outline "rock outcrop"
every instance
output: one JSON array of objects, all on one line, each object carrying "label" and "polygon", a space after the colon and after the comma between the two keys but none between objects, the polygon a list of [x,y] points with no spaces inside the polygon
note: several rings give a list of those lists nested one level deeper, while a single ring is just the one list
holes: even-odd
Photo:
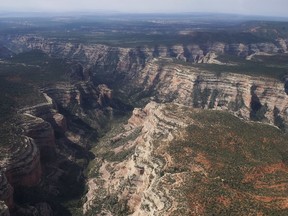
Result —
[{"label": "rock outcrop", "polygon": [[57,132],[62,133],[64,133],[67,129],[67,124],[66,120],[64,116],[58,112],[58,109],[56,104],[53,99],[48,96],[47,94],[43,93],[44,98],[45,97],[46,101],[47,102],[40,104],[30,107],[22,109],[20,112],[24,113],[27,116],[34,116],[42,119],[49,123],[51,126],[49,127]]},{"label": "rock outcrop", "polygon": [[[13,209],[14,206],[13,193],[14,192],[12,187],[7,180],[7,179],[4,172],[2,171],[0,171],[0,198],[1,202],[3,201],[5,202],[0,205],[4,208],[5,211],[7,209],[5,208]],[[0,209],[2,209],[1,207]]]},{"label": "rock outcrop", "polygon": [[10,216],[10,213],[8,208],[4,201],[0,201],[0,216]]},{"label": "rock outcrop", "polygon": [[[257,203],[257,209],[248,208],[244,210],[250,213],[272,210],[278,212],[287,211],[287,196],[282,194],[282,183],[286,185],[286,176],[278,177],[281,184],[277,181],[266,179],[270,175],[279,175],[278,171],[285,175],[287,169],[287,165],[282,164],[282,159],[277,155],[273,160],[272,165],[267,165],[267,155],[273,154],[269,148],[262,157],[255,160],[253,153],[270,145],[272,141],[275,149],[281,144],[283,154],[287,149],[287,140],[280,131],[270,126],[263,127],[258,124],[247,123],[224,112],[195,109],[188,106],[173,103],[159,104],[151,101],[142,109],[136,108],[128,122],[120,133],[116,131],[114,137],[110,134],[99,143],[95,150],[97,156],[93,162],[95,166],[89,171],[88,190],[84,207],[85,214],[132,215],[186,215],[209,215],[216,212],[231,212],[247,203]],[[253,178],[248,180],[253,186],[252,192],[247,193],[245,181],[252,175],[258,179],[255,183]],[[253,130],[244,136],[240,130]],[[262,194],[265,187],[270,188],[266,193]],[[240,154],[239,162],[235,157]],[[278,205],[269,205],[275,201]],[[234,150],[240,146],[241,150]],[[275,142],[275,137],[280,139]],[[255,138],[259,134],[259,140]],[[247,161],[244,166],[243,160]],[[233,173],[237,169],[237,174]]]},{"label": "rock outcrop", "polygon": [[106,127],[107,120],[111,119],[120,112],[125,112],[131,110],[131,107],[113,98],[112,90],[105,85],[100,85],[96,86],[90,82],[79,82],[74,84],[60,83],[56,85],[49,87],[45,88],[45,93],[51,97],[55,102],[59,108],[64,111],[67,115],[76,117],[75,116],[90,127],[100,130]]},{"label": "rock outcrop", "polygon": [[22,113],[22,118],[20,122],[18,127],[22,128],[23,132],[26,136],[31,137],[37,145],[40,150],[41,156],[41,161],[50,161],[55,159],[56,153],[55,133],[64,134],[67,130],[67,125],[65,117],[57,111],[57,107],[54,103],[53,100],[44,93],[46,99],[46,103],[39,104],[34,106],[25,108],[19,111],[19,113]]},{"label": "rock outcrop", "polygon": [[[159,212],[166,212],[171,206],[170,197],[167,190],[161,190],[159,184],[160,172],[164,165],[160,157],[154,157],[155,148],[159,147],[158,138],[161,137],[161,143],[169,142],[173,140],[173,136],[171,132],[176,129],[184,128],[190,119],[176,118],[165,114],[163,109],[165,106],[151,102],[143,109],[135,109],[132,116],[125,127],[125,131],[121,134],[111,139],[110,143],[103,143],[103,145],[110,146],[112,151],[115,155],[115,159],[108,158],[97,158],[97,162],[100,167],[96,172],[99,172],[99,177],[91,178],[88,182],[88,189],[87,200],[84,206],[84,213],[89,212],[92,208],[94,213],[100,214],[104,212],[108,214],[116,215],[123,214],[144,215],[158,215]],[[111,202],[118,203],[113,207],[110,206]],[[118,144],[124,142],[122,146]]]},{"label": "rock outcrop", "polygon": [[32,137],[34,141],[40,150],[41,158],[42,161],[46,161],[53,160],[55,157],[55,152],[56,146],[55,141],[54,130],[49,122],[45,121],[41,118],[40,118],[30,115],[28,117],[27,113],[26,115],[23,119],[23,123],[21,125],[24,131],[24,134],[29,137]]},{"label": "rock outcrop", "polygon": [[163,65],[159,59],[147,64],[145,68],[137,72],[119,72],[119,76],[125,77],[123,83],[128,83],[119,88],[130,97],[139,100],[155,100],[159,102],[173,102],[197,108],[224,110],[231,112],[240,117],[249,120],[254,120],[274,124],[283,130],[287,130],[288,97],[285,86],[282,82],[276,79],[264,77],[257,77],[246,75],[231,73],[215,73],[198,69],[194,67],[183,66],[167,62]]},{"label": "rock outcrop", "polygon": [[54,85],[56,86],[44,88],[45,93],[50,96],[54,100],[56,104],[62,108],[67,108],[72,105],[77,105],[83,107],[83,109],[88,108],[92,109],[93,108],[99,108],[109,106],[109,100],[112,100],[112,91],[108,87],[104,85],[100,85],[96,87],[91,83],[87,82],[81,82],[83,83],[69,84],[65,83]]},{"label": "rock outcrop", "polygon": [[177,44],[170,46],[165,46],[160,44],[153,47],[143,46],[142,47],[130,48],[110,47],[105,45],[97,44],[92,44],[88,45],[79,43],[61,42],[55,41],[34,35],[22,35],[14,38],[10,38],[9,45],[17,52],[32,50],[41,50],[45,53],[53,56],[62,57],[75,60],[80,63],[85,64],[85,68],[80,64],[74,68],[77,72],[78,76],[86,78],[89,73],[89,68],[94,66],[103,68],[103,70],[112,70],[118,68],[123,68],[131,70],[137,67],[143,67],[148,59],[157,58],[176,58],[187,62],[204,63],[216,63],[218,62],[213,60],[220,54],[225,54],[241,56],[245,58],[254,54],[263,53],[275,54],[287,52],[287,39],[283,38],[278,38],[275,42],[257,43],[236,43],[212,42],[201,44],[197,43],[185,45]]},{"label": "rock outcrop", "polygon": [[[1,148],[1,169],[3,170],[0,174],[0,200],[4,201],[6,206],[10,210],[16,211],[23,210],[17,206],[16,210],[14,208],[13,191],[20,187],[34,187],[40,183],[42,176],[42,165],[52,160],[56,160],[56,149],[54,129],[51,125],[55,125],[55,131],[60,131],[64,133],[66,129],[66,125],[65,118],[61,114],[57,112],[51,98],[46,95],[47,102],[36,106],[30,107],[20,110],[14,121],[15,128],[13,129],[15,133],[9,140],[9,144]],[[4,207],[5,212],[7,211]]]},{"label": "rock outcrop", "polygon": [[[168,61],[161,63],[161,58],[177,58],[186,61],[206,63],[222,63],[215,59],[220,54],[228,54],[246,57],[260,53],[268,53],[273,54],[286,52],[287,39],[279,39],[275,42],[247,44],[243,43],[227,44],[220,42],[215,42],[208,44],[177,45],[169,47],[164,46],[127,48],[111,47],[105,45],[93,44],[88,45],[56,42],[41,37],[28,35],[29,36],[20,36],[11,40],[10,43],[17,47],[21,47],[26,50],[38,49],[50,55],[73,59],[79,63],[75,70],[79,73],[85,74],[86,79],[91,79],[95,83],[106,83],[125,95],[129,95],[134,101],[145,97],[156,95],[158,101],[172,101],[196,107],[230,110],[237,115],[245,118],[273,123],[285,130],[287,124],[286,81],[284,84],[276,80],[267,78],[257,78],[229,73],[216,74],[178,65]],[[90,84],[84,84],[70,85],[65,84],[59,85],[54,89],[46,89],[47,94],[54,98],[57,103],[66,108],[77,110],[77,106],[83,106],[82,114],[86,116],[85,109],[97,108],[98,104],[109,101],[109,93],[102,94],[99,89]],[[88,69],[90,78],[86,78]]]},{"label": "rock outcrop", "polygon": [[35,143],[31,138],[27,137],[21,137],[14,145],[10,147],[9,151],[14,153],[8,157],[5,164],[3,165],[5,174],[7,178],[9,183],[13,186],[31,186],[35,185],[40,182],[42,172],[41,168],[40,157],[40,153],[38,148]]}]

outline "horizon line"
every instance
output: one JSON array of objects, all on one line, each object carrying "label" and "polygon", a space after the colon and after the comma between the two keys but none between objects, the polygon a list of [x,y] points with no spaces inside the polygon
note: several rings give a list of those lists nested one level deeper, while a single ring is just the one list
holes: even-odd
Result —
[{"label": "horizon line", "polygon": [[[30,14],[32,18],[33,17],[44,17],[59,16],[64,15],[62,16],[67,16],[67,15],[71,17],[79,15],[83,16],[88,15],[86,16],[109,15],[111,14],[116,15],[193,15],[222,16],[238,16],[234,18],[255,18],[280,19],[281,21],[285,20],[288,21],[288,16],[274,15],[250,14],[233,13],[219,12],[213,12],[205,11],[201,12],[197,11],[181,11],[183,12],[177,11],[149,11],[119,11],[99,9],[95,10],[65,10],[61,11],[41,10],[18,10],[2,9],[0,12],[0,17],[12,18],[19,17],[29,17]],[[93,14],[95,13],[101,13],[99,14]]]}]

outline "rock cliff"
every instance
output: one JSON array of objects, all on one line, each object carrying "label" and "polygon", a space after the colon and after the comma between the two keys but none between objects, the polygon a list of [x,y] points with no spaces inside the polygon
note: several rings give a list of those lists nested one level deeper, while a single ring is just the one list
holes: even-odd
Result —
[{"label": "rock cliff", "polygon": [[[47,203],[31,206],[29,208],[18,206],[14,211],[13,191],[13,187],[18,194],[18,187],[24,188],[31,187],[38,188],[37,190],[44,191],[49,196],[56,196],[60,194],[63,189],[57,187],[67,181],[73,182],[64,187],[79,186],[79,193],[82,193],[81,188],[84,187],[82,166],[85,165],[91,156],[88,152],[90,143],[89,139],[97,139],[99,134],[115,116],[129,111],[131,107],[113,98],[112,90],[103,84],[96,87],[91,83],[87,82],[76,82],[72,84],[62,83],[48,86],[43,90],[43,95],[46,99],[46,102],[19,110],[17,117],[14,123],[15,127],[14,131],[22,139],[12,139],[11,146],[1,150],[1,167],[4,171],[1,177],[0,200],[6,201],[3,207],[5,213],[5,205],[17,215],[27,215],[38,214],[42,215],[41,210],[46,211],[51,215],[53,211]],[[64,167],[71,169],[69,172],[60,168]],[[81,159],[81,166],[74,161]],[[69,176],[70,180],[64,180],[64,176]],[[75,194],[72,189],[70,193]],[[67,196],[65,193],[60,196]]]},{"label": "rock cliff", "polygon": [[[184,128],[186,124],[184,119],[175,119],[175,116],[165,115],[162,110],[164,106],[154,103],[150,103],[143,109],[135,109],[122,134],[119,134],[115,137],[102,144],[106,146],[108,145],[114,156],[105,158],[97,158],[97,165],[94,167],[100,167],[99,170],[91,170],[91,172],[99,172],[99,177],[91,178],[88,183],[89,191],[88,189],[87,200],[84,206],[84,213],[90,212],[91,208],[94,213],[100,214],[104,212],[108,214],[117,215],[121,214],[144,215],[158,215],[159,212],[166,212],[171,207],[169,195],[167,190],[161,190],[159,183],[160,173],[164,165],[162,159],[154,156],[156,149],[160,144],[173,140],[172,131],[177,129]],[[110,206],[114,201],[116,205]],[[157,139],[161,137],[161,141]]]},{"label": "rock cliff", "polygon": [[9,152],[13,152],[13,154],[8,156],[4,165],[3,164],[5,174],[7,178],[9,183],[13,186],[20,186],[18,185],[27,186],[32,186],[36,184],[40,181],[41,176],[41,172],[40,155],[39,150],[35,143],[31,138],[25,137],[21,137],[14,145],[10,147]]},{"label": "rock cliff", "polygon": [[[260,53],[273,54],[287,52],[287,39],[278,39],[275,43],[235,44],[228,44],[217,42],[206,44],[177,45],[169,47],[164,46],[127,48],[111,47],[105,45],[93,44],[88,45],[84,44],[60,43],[54,42],[44,38],[30,35],[31,36],[20,36],[11,40],[10,43],[19,48],[27,50],[39,49],[50,55],[76,60],[80,65],[80,71],[87,79],[91,79],[95,84],[105,83],[125,95],[129,95],[130,99],[136,101],[145,97],[156,96],[158,101],[172,101],[196,107],[228,110],[243,118],[273,123],[284,130],[287,126],[287,82],[282,83],[274,79],[226,73],[217,74],[206,71],[201,71],[193,67],[177,65],[167,60],[161,64],[161,58],[177,58],[186,61],[208,63],[222,63],[214,59],[220,54],[228,54],[246,57]],[[92,95],[101,91],[92,85],[82,84],[68,86],[64,84],[56,87],[55,94],[52,89],[45,90],[52,97],[64,108],[74,103],[74,110],[79,105],[86,109],[97,108],[97,103],[106,103],[110,93],[104,93],[99,100]],[[90,73],[87,78],[87,69]]]},{"label": "rock cliff", "polygon": [[[258,124],[246,123],[224,112],[195,109],[188,106],[173,103],[159,104],[152,101],[142,109],[136,108],[121,132],[115,131],[103,138],[95,150],[96,156],[89,174],[88,189],[84,210],[85,214],[134,215],[209,215],[214,213],[227,214],[240,206],[255,205],[255,208],[244,207],[247,215],[257,212],[286,212],[288,207],[284,204],[287,200],[287,196],[283,194],[278,181],[266,180],[269,175],[275,176],[283,184],[287,178],[277,172],[286,173],[287,165],[282,164],[281,157],[276,156],[271,164],[267,165],[267,155],[273,155],[271,148],[264,151],[260,157],[254,155],[255,151],[259,153],[277,137],[281,139],[274,143],[276,149],[281,145],[283,154],[287,149],[287,140],[280,131],[270,126],[262,126]],[[246,180],[250,182],[253,190],[247,193],[245,187]],[[257,176],[257,182],[253,182],[248,176]],[[262,190],[273,185],[273,192]],[[259,135],[259,140],[251,140],[255,135]],[[241,151],[235,150],[241,145]],[[270,205],[273,201],[278,205]],[[234,171],[238,173],[236,178]],[[243,131],[247,132],[243,136]],[[237,157],[240,153],[241,157]]]},{"label": "rock cliff", "polygon": [[123,83],[128,83],[119,88],[130,97],[137,101],[142,100],[144,101],[155,100],[159,102],[174,102],[197,108],[224,110],[228,111],[242,118],[249,120],[254,120],[274,124],[283,130],[287,130],[288,97],[284,83],[276,79],[264,77],[260,77],[231,73],[215,73],[204,70],[200,70],[194,67],[184,66],[167,62],[164,64],[159,60],[154,60],[145,66],[145,68],[136,72],[119,72],[119,76],[125,77]]},{"label": "rock cliff", "polygon": [[[11,138],[9,145],[1,148],[1,168],[3,172],[1,170],[0,189],[0,200],[4,201],[8,209],[13,212],[12,216],[21,209],[15,202],[13,198],[13,191],[17,191],[21,188],[25,188],[36,187],[40,182],[43,176],[42,167],[50,160],[51,162],[51,156],[55,161],[55,148],[54,131],[49,123],[38,117],[26,113],[17,115],[17,119],[14,119],[15,128],[14,129],[15,134]],[[23,215],[25,214],[16,213],[16,215]]]},{"label": "rock cliff", "polygon": [[2,201],[0,201],[0,215],[3,216],[10,216],[10,213],[8,208],[4,202]]},{"label": "rock cliff", "polygon": [[34,141],[40,150],[41,155],[41,159],[42,161],[46,161],[53,160],[54,157],[55,159],[55,152],[56,146],[55,141],[54,130],[49,122],[45,121],[41,118],[36,117],[31,115],[31,116],[26,115],[23,119],[23,122],[21,126],[23,129],[26,136],[32,137]]},{"label": "rock cliff", "polygon": [[95,65],[104,68],[107,70],[118,68],[132,69],[136,67],[136,64],[143,66],[148,59],[170,57],[179,59],[187,62],[204,63],[216,63],[218,62],[213,60],[220,54],[227,54],[241,56],[245,58],[255,54],[264,53],[274,54],[287,52],[287,47],[288,41],[284,38],[278,38],[275,42],[257,43],[250,43],[246,42],[240,43],[233,43],[231,44],[217,41],[213,42],[207,42],[203,44],[196,43],[187,45],[177,44],[171,46],[167,46],[159,44],[153,47],[141,46],[134,48],[128,48],[112,47],[100,44],[87,44],[64,42],[58,42],[35,35],[23,35],[9,39],[9,46],[16,52],[26,51],[36,49],[53,56],[77,60],[79,62],[85,63],[85,67],[81,69],[87,74],[88,72],[87,67]]},{"label": "rock cliff", "polygon": [[56,148],[54,130],[51,125],[55,125],[55,132],[60,128],[64,130],[66,126],[63,122],[63,116],[56,111],[51,99],[46,96],[47,102],[36,106],[30,107],[20,110],[13,122],[14,126],[13,130],[15,134],[10,138],[9,145],[2,147],[1,168],[3,172],[1,170],[1,177],[0,200],[3,200],[10,211],[13,210],[13,215],[25,215],[17,211],[29,211],[14,204],[13,191],[19,188],[26,188],[38,186],[43,176],[42,167],[48,162],[56,159]]},{"label": "rock cliff", "polygon": [[69,118],[71,124],[71,120],[75,119],[81,120],[83,124],[87,124],[87,127],[91,127],[99,131],[103,130],[107,126],[107,122],[115,116],[119,115],[119,113],[123,113],[131,110],[131,107],[114,98],[113,95],[112,90],[105,85],[100,85],[96,86],[90,82],[78,82],[73,84],[61,83],[45,88],[45,93],[51,97],[55,102],[60,110],[62,110]]},{"label": "rock cliff", "polygon": [[[7,208],[12,209],[13,209],[14,206],[13,193],[14,192],[12,187],[7,180],[7,179],[3,171],[1,171],[0,174],[0,200],[5,202],[0,206]],[[2,209],[1,207],[0,209]]]}]

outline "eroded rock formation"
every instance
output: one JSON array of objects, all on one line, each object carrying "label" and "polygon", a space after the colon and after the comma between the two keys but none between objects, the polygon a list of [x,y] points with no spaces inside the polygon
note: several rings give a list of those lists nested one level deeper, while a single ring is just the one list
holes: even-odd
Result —
[{"label": "eroded rock formation", "polygon": [[[170,116],[163,113],[163,106],[155,103],[150,103],[143,109],[135,109],[132,116],[125,127],[125,131],[121,134],[111,139],[110,143],[102,144],[114,146],[110,150],[120,159],[115,158],[110,162],[111,158],[97,158],[97,162],[101,164],[99,171],[100,176],[95,178],[91,178],[88,183],[89,190],[87,195],[87,200],[84,206],[84,214],[91,209],[100,209],[100,212],[94,212],[97,213],[104,212],[108,214],[117,215],[121,214],[146,215],[157,215],[161,212],[166,212],[171,206],[171,200],[167,190],[162,190],[159,183],[160,173],[164,165],[163,161],[158,157],[154,157],[155,148],[160,147],[160,143],[157,142],[165,143],[173,140],[172,131],[186,126],[185,122],[190,120],[183,118],[175,119],[174,116]],[[118,203],[114,207],[110,208],[110,202],[114,202]],[[123,140],[128,140],[122,145],[118,145]],[[119,156],[124,153],[125,157]],[[157,139],[161,136],[161,141]]]},{"label": "eroded rock formation", "polygon": [[[77,60],[79,64],[74,71],[85,74],[86,79],[91,79],[96,83],[106,83],[135,100],[155,95],[159,101],[173,101],[187,105],[191,105],[195,107],[221,109],[229,110],[241,117],[268,122],[282,127],[287,124],[287,106],[285,93],[287,94],[286,82],[282,83],[273,79],[226,73],[217,74],[206,71],[201,71],[194,68],[177,65],[167,60],[163,62],[158,58],[177,58],[186,61],[209,63],[221,63],[214,59],[220,54],[228,54],[247,57],[260,53],[273,54],[286,52],[287,40],[279,38],[275,43],[229,44],[218,42],[207,44],[176,45],[169,47],[159,45],[153,48],[145,47],[128,48],[110,47],[105,45],[93,44],[89,45],[53,42],[48,39],[29,35],[31,36],[21,36],[11,40],[10,43],[27,50],[38,49],[52,56],[64,56],[69,59]],[[68,86],[64,83],[61,87],[59,84],[53,94],[53,89],[47,91],[61,106],[66,107],[71,104],[86,105],[88,100],[90,107],[85,108],[97,107],[97,103],[105,102],[109,96],[100,93],[100,101],[90,102],[98,99],[90,93],[100,91],[92,85],[82,84]],[[256,97],[259,102],[259,107],[254,106]],[[279,110],[275,120],[274,109]],[[85,70],[89,70],[88,78]],[[252,85],[255,90],[251,91]]]},{"label": "eroded rock formation", "polygon": [[13,145],[9,151],[14,153],[8,157],[6,164],[4,164],[4,171],[9,183],[14,186],[22,185],[23,186],[31,186],[36,184],[40,181],[41,175],[40,153],[38,148],[32,138],[25,137],[21,137],[18,142]]},{"label": "eroded rock formation", "polygon": [[[7,180],[7,179],[4,172],[2,170],[0,173],[0,200],[3,201],[4,201],[4,203],[0,205],[4,208],[4,211],[7,208],[13,209],[14,205],[13,194],[13,189],[12,187]],[[1,207],[0,209],[2,209]]]},{"label": "eroded rock formation", "polygon": [[[34,214],[47,215],[52,214],[53,211],[47,203],[26,207],[17,206],[16,210],[14,210],[13,191],[13,186],[16,191],[19,186],[24,187],[40,187],[45,191],[52,196],[57,196],[60,192],[57,188],[58,181],[62,181],[65,175],[70,175],[67,170],[63,170],[60,166],[67,167],[72,170],[77,168],[79,173],[75,173],[75,179],[70,180],[75,184],[80,183],[82,186],[83,176],[82,169],[74,162],[77,158],[81,157],[86,164],[90,157],[88,153],[89,146],[87,140],[93,138],[97,138],[98,131],[103,130],[110,120],[120,113],[128,111],[132,108],[117,100],[113,99],[112,92],[106,85],[100,85],[96,88],[90,82],[77,82],[72,84],[60,83],[43,89],[46,102],[41,104],[19,110],[17,120],[15,124],[17,134],[22,138],[18,140],[13,140],[13,145],[5,150],[7,154],[2,153],[1,166],[4,170],[1,182],[1,195],[0,200],[6,201],[3,207],[5,213],[5,206],[14,211],[19,215],[30,215]],[[68,120],[59,110],[69,117]],[[46,178],[38,184],[43,176]],[[43,165],[44,169],[40,169]]]},{"label": "eroded rock formation", "polygon": [[[283,83],[276,79],[264,77],[257,77],[246,75],[231,73],[223,73],[219,74],[198,69],[193,67],[177,65],[168,63],[166,64],[160,64],[158,60],[153,61],[155,62],[148,63],[144,69],[135,73],[131,73],[127,72],[119,73],[126,77],[126,80],[130,80],[129,84],[121,88],[131,97],[144,100],[155,100],[161,102],[174,102],[193,107],[200,108],[222,110],[226,110],[236,115],[245,119],[250,119],[264,122],[274,124],[284,130],[287,129],[287,120],[288,100]],[[275,109],[279,110],[275,116]]]},{"label": "eroded rock formation", "polygon": [[10,213],[8,208],[4,201],[0,201],[0,215],[3,216],[10,216]]},{"label": "eroded rock formation", "polygon": [[82,78],[88,75],[89,71],[88,67],[94,66],[101,67],[106,70],[110,70],[122,68],[132,70],[136,67],[143,67],[147,59],[173,57],[185,61],[200,63],[218,63],[215,59],[219,54],[227,54],[248,57],[252,55],[264,53],[273,54],[287,52],[287,39],[281,38],[274,42],[258,43],[233,43],[213,42],[201,44],[191,44],[187,45],[177,44],[170,46],[165,46],[160,44],[153,47],[144,46],[133,48],[127,48],[111,47],[99,44],[92,44],[88,45],[82,44],[66,43],[54,41],[42,37],[30,35],[22,35],[9,40],[9,46],[19,52],[36,49],[53,56],[63,57],[76,60],[85,64],[84,68],[81,64],[74,68]]},{"label": "eroded rock formation", "polygon": [[[101,141],[95,150],[99,153],[92,164],[96,165],[90,170],[84,213],[116,215],[172,215],[176,214],[187,215],[207,215],[217,212],[228,212],[237,207],[237,203],[244,207],[248,198],[248,204],[257,203],[257,209],[246,208],[243,212],[254,213],[273,209],[280,212],[288,209],[285,204],[288,196],[283,196],[278,180],[266,182],[269,175],[285,174],[288,165],[283,164],[282,159],[277,156],[272,165],[267,165],[266,153],[256,161],[252,152],[259,151],[275,139],[271,134],[278,136],[284,135],[280,131],[269,126],[260,127],[262,131],[256,128],[257,124],[246,123],[224,112],[210,111],[205,111],[178,104],[160,104],[152,102],[142,109],[136,108],[121,133],[117,133],[113,136],[109,135]],[[281,145],[284,153],[287,149],[286,140],[281,138],[272,145]],[[260,192],[263,188],[269,188],[273,183],[273,193],[265,195]],[[245,185],[246,181],[250,182],[254,192],[246,193]],[[253,130],[244,136],[239,128]],[[277,179],[286,186],[286,177]],[[109,154],[102,154],[102,150],[109,148]],[[260,141],[251,139],[258,133]],[[238,161],[235,155],[242,154]],[[267,150],[267,154],[273,154],[271,150]],[[250,161],[244,165],[242,160]],[[248,178],[254,175],[257,181],[253,181],[254,177]],[[242,151],[238,152],[239,144]],[[234,169],[239,173],[235,176]],[[273,202],[278,205],[269,205]],[[234,182],[239,181],[239,185]]]}]

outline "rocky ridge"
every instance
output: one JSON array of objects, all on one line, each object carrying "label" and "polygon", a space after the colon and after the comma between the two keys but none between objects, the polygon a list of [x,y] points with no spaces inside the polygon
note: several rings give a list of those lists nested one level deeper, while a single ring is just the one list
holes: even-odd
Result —
[{"label": "rocky ridge", "polygon": [[55,146],[54,131],[50,123],[39,117],[32,115],[40,112],[40,110],[46,112],[53,106],[48,99],[46,103],[42,104],[19,111],[18,119],[15,123],[16,127],[16,136],[19,138],[15,138],[12,144],[7,148],[2,150],[6,152],[6,157],[2,158],[1,163],[1,194],[2,192],[1,200],[4,200],[10,211],[14,212],[19,210],[19,205],[14,204],[13,195],[13,187],[15,191],[19,187],[32,187],[39,184],[43,175],[42,168],[44,160],[45,161],[49,158],[51,161],[51,153],[55,153]]},{"label": "rocky ridge", "polygon": [[[249,138],[244,137],[241,131],[234,134],[239,128],[243,129],[257,127],[257,124],[247,123],[229,115],[222,111],[215,115],[215,111],[205,111],[174,103],[159,104],[151,101],[143,109],[136,108],[128,122],[123,128],[121,132],[117,131],[109,134],[101,140],[98,146],[94,149],[96,157],[89,174],[88,189],[84,206],[84,214],[88,215],[92,214],[123,215],[173,215],[177,214],[186,215],[210,215],[210,213],[227,213],[239,208],[238,201],[244,206],[247,201],[251,206],[253,202],[257,202],[257,207],[244,210],[250,214],[273,209],[279,213],[287,209],[287,196],[283,194],[279,184],[286,181],[286,177],[278,177],[277,172],[286,173],[287,165],[281,163],[282,159],[278,157],[272,165],[267,165],[266,155],[256,160],[251,154],[257,148],[261,148],[276,139],[267,134],[275,130],[276,136],[282,136],[280,131],[269,126],[263,127],[263,133],[255,143]],[[256,175],[257,181],[252,183],[253,192],[246,193],[245,182],[254,180],[244,180],[251,175]],[[253,164],[247,165],[239,164],[233,154],[244,154],[247,161]],[[285,138],[281,139],[278,143],[273,143],[276,147],[280,144],[284,153],[287,149]],[[243,172],[238,171],[239,179],[235,177],[235,173],[227,174],[228,170],[240,168]],[[261,190],[272,185],[274,193],[267,195]],[[266,182],[269,175],[277,176],[277,181]],[[226,158],[222,156],[228,151],[227,157],[231,159],[226,167],[225,162]],[[241,145],[242,152],[234,152],[237,145]],[[259,128],[251,133],[252,137],[259,132]],[[251,150],[246,149],[246,146],[255,145]],[[220,126],[223,121],[234,121]],[[208,155],[212,148],[215,154]],[[234,185],[233,181],[239,181],[240,187],[238,184]],[[227,134],[223,135],[221,130],[226,130]],[[235,120],[241,126],[234,125]],[[103,153],[109,149],[109,155]],[[273,201],[276,205],[270,206]],[[271,149],[267,151],[272,154]],[[209,120],[205,120],[207,115]],[[275,170],[271,169],[275,166]]]},{"label": "rocky ridge", "polygon": [[0,215],[3,216],[10,216],[9,210],[4,201],[0,201]]},{"label": "rocky ridge", "polygon": [[10,151],[15,153],[8,158],[8,163],[4,165],[5,174],[9,182],[14,186],[21,185],[25,185],[29,186],[37,184],[40,181],[41,173],[40,156],[38,148],[32,139],[27,137],[23,137],[18,144],[14,146]]},{"label": "rocky ridge", "polygon": [[280,81],[276,79],[264,77],[256,77],[248,75],[229,73],[215,73],[208,71],[198,69],[194,67],[184,66],[167,62],[164,64],[159,60],[154,60],[147,64],[144,69],[136,72],[119,72],[120,76],[125,76],[124,83],[129,83],[121,88],[129,97],[135,100],[141,100],[145,101],[154,100],[160,102],[173,102],[197,108],[224,110],[228,111],[239,117],[249,120],[255,120],[273,124],[284,130],[287,130],[288,96],[286,92],[285,85]]},{"label": "rocky ridge", "polygon": [[[99,214],[103,213],[115,215],[123,214],[140,215],[159,215],[166,214],[171,211],[171,208],[177,208],[178,204],[173,199],[168,189],[164,189],[161,182],[165,180],[165,176],[161,176],[160,174],[165,164],[162,157],[155,156],[155,152],[163,147],[167,143],[171,142],[174,137],[174,132],[186,127],[189,120],[183,116],[179,117],[166,112],[166,105],[162,105],[152,102],[142,109],[135,109],[132,116],[125,127],[124,132],[111,138],[102,145],[111,146],[111,150],[115,155],[127,152],[131,152],[121,160],[109,160],[112,158],[97,158],[98,163],[100,163],[99,173],[98,177],[89,179],[88,186],[87,200],[84,206],[84,213],[90,212],[91,208],[93,212]],[[109,205],[114,199],[117,200],[117,205],[112,207]],[[123,142],[123,146],[118,144]],[[93,169],[91,172],[98,171]]]},{"label": "rocky ridge", "polygon": [[[64,175],[68,174],[59,167],[68,165],[72,167],[77,157],[85,157],[85,161],[89,161],[89,153],[88,155],[89,144],[88,140],[92,138],[97,138],[99,132],[105,128],[107,121],[122,112],[125,112],[131,108],[123,104],[112,98],[112,92],[107,86],[103,85],[95,87],[87,82],[71,84],[60,84],[43,89],[43,95],[46,99],[45,103],[40,104],[19,110],[18,114],[18,118],[15,124],[17,129],[15,131],[21,138],[17,142],[14,140],[12,147],[5,149],[9,157],[3,157],[1,160],[1,167],[3,170],[1,185],[1,200],[5,200],[5,205],[2,206],[5,211],[6,206],[17,215],[51,214],[52,210],[48,203],[39,203],[33,207],[23,208],[18,205],[14,205],[13,196],[13,188],[17,191],[19,186],[24,187],[37,187],[54,197],[61,192],[57,189],[57,182]],[[79,170],[75,184],[80,183],[83,179],[82,174],[82,170],[78,168]],[[69,117],[68,120],[59,110]]]},{"label": "rocky ridge", "polygon": [[259,43],[254,43],[250,44],[246,43],[239,43],[229,44],[222,42],[213,42],[202,44],[190,44],[188,45],[176,44],[172,46],[167,46],[159,44],[153,47],[143,46],[132,48],[111,47],[106,45],[98,44],[87,44],[64,42],[56,42],[51,39],[47,39],[36,35],[24,35],[11,38],[9,38],[8,43],[12,50],[19,53],[20,52],[32,50],[41,50],[45,53],[54,56],[62,57],[70,59],[74,59],[85,64],[85,69],[95,65],[105,67],[110,70],[113,67],[131,69],[135,67],[135,63],[143,66],[148,59],[157,58],[176,58],[187,62],[202,63],[221,63],[214,59],[221,54],[227,54],[251,58],[251,55],[264,53],[273,54],[282,53],[286,53],[288,41],[284,38],[278,38],[275,42]]},{"label": "rocky ridge", "polygon": [[1,171],[0,180],[1,190],[0,188],[1,193],[0,195],[0,199],[4,201],[5,202],[1,205],[3,206],[7,206],[4,208],[8,208],[12,209],[14,205],[13,194],[13,189],[11,185],[9,184],[5,175],[3,172],[4,171]]},{"label": "rocky ridge", "polygon": [[[286,89],[287,82],[282,83],[275,79],[255,77],[230,73],[223,73],[219,74],[206,71],[204,72],[192,67],[175,64],[162,58],[177,58],[186,61],[208,63],[218,63],[213,60],[220,54],[228,54],[246,57],[260,53],[273,54],[287,52],[287,40],[279,38],[275,43],[243,44],[226,44],[219,42],[203,45],[188,45],[186,48],[181,45],[176,45],[171,47],[157,46],[153,48],[146,47],[126,48],[110,47],[105,45],[93,44],[88,45],[84,44],[60,43],[56,43],[40,37],[31,35],[29,36],[22,36],[15,38],[10,41],[14,46],[23,47],[24,50],[38,49],[52,56],[64,56],[65,58],[77,60],[80,64],[78,72],[95,83],[105,83],[123,93],[123,95],[127,95],[135,101],[144,97],[155,96],[159,102],[175,102],[196,107],[228,110],[243,118],[248,119],[264,121],[269,123],[273,123],[285,130],[287,123],[287,87]],[[90,96],[85,93],[87,87],[80,86],[75,89],[69,90],[75,95],[67,97],[63,90],[59,90],[59,94],[53,95],[52,98],[62,97],[63,103],[70,103],[64,98],[74,98],[80,105],[79,91],[83,92],[87,100]],[[87,88],[96,88],[91,85]],[[87,77],[87,69],[89,72],[89,77]],[[81,64],[85,64],[84,68]]]}]

